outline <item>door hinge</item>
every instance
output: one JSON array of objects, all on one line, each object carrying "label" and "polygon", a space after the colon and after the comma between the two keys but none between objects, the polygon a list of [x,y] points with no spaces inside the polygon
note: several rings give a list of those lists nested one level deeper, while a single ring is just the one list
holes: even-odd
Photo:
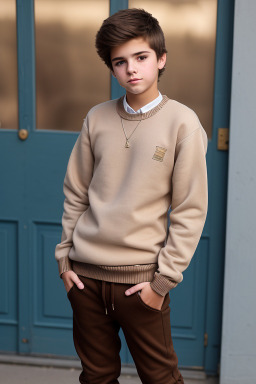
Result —
[{"label": "door hinge", "polygon": [[229,129],[227,128],[218,128],[218,150],[227,151],[229,148]]},{"label": "door hinge", "polygon": [[204,333],[204,346],[206,347],[208,344],[208,334],[206,333]]}]

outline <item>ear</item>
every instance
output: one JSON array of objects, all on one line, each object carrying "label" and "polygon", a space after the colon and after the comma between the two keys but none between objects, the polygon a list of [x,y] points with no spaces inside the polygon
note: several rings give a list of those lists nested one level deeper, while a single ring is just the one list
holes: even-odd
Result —
[{"label": "ear", "polygon": [[158,69],[161,69],[165,66],[167,57],[166,53],[164,53],[158,60]]}]

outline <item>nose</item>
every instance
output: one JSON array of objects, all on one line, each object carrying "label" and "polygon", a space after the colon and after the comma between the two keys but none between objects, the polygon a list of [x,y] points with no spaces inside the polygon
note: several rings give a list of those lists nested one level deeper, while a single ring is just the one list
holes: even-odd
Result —
[{"label": "nose", "polygon": [[137,69],[135,63],[132,61],[128,61],[127,66],[127,73],[130,74],[137,73]]}]

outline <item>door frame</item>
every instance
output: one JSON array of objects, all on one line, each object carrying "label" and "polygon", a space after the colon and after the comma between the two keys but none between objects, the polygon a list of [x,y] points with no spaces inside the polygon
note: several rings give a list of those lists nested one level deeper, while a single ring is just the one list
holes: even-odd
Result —
[{"label": "door frame", "polygon": [[213,124],[212,137],[209,141],[209,146],[213,146],[211,154],[208,159],[209,199],[209,210],[211,210],[211,221],[209,224],[210,237],[209,250],[209,260],[207,282],[206,325],[205,333],[207,336],[207,344],[205,348],[205,370],[207,374],[215,374],[219,372],[221,339],[222,313],[224,273],[226,229],[227,195],[228,167],[228,151],[224,151],[218,150],[218,128],[229,128],[230,120],[231,83],[232,67],[233,39],[234,7],[234,0],[218,0],[215,63],[214,97],[213,114]]}]

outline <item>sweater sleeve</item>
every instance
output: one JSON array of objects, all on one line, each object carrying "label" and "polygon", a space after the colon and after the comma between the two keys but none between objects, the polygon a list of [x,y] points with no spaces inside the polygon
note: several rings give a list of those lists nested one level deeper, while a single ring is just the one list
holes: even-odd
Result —
[{"label": "sweater sleeve", "polygon": [[65,196],[64,203],[64,208],[62,218],[62,229],[61,242],[55,247],[55,259],[57,260],[60,278],[62,273],[72,269],[70,260],[68,255],[73,243],[72,242],[73,231],[78,220],[82,213],[86,211],[89,207],[88,188],[93,174],[94,158],[91,146],[88,128],[86,124],[87,120],[85,119],[80,133],[74,146],[70,156],[64,180],[63,191]]},{"label": "sweater sleeve", "polygon": [[207,139],[206,134],[201,125],[176,145],[175,162],[172,177],[172,198],[170,218],[170,225],[168,231],[168,237],[165,245],[160,251],[158,258],[158,267],[153,280],[150,284],[152,289],[159,294],[163,296],[176,286],[183,280],[183,276],[182,272],[188,267],[200,239],[206,219],[208,200],[207,173],[206,163]]}]

